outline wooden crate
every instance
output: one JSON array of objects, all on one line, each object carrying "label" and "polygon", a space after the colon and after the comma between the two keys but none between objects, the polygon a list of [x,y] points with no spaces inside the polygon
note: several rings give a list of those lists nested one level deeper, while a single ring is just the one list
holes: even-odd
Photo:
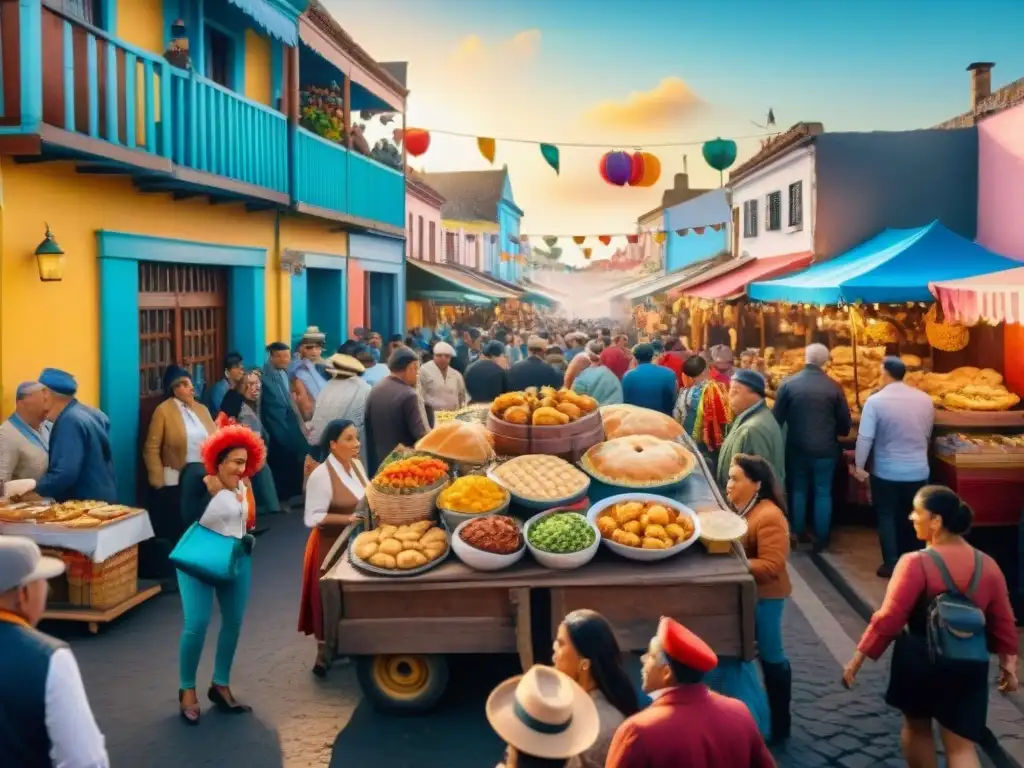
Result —
[{"label": "wooden crate", "polygon": [[87,556],[73,552],[64,552],[62,556],[67,566],[68,605],[104,609],[116,606],[132,598],[138,592],[138,549],[137,545],[116,554],[101,563],[94,563]]}]

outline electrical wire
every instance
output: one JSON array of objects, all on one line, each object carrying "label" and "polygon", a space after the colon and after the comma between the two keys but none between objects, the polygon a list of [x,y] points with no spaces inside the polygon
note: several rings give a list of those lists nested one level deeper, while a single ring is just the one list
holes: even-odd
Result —
[{"label": "electrical wire", "polygon": [[[721,135],[711,139],[662,143],[629,144],[568,142],[496,137],[437,129],[419,129],[434,134],[473,139],[488,138],[500,143],[529,144],[536,145],[547,144],[561,148],[565,147],[578,148],[614,149],[629,146],[636,150],[648,149],[686,147],[699,145],[722,138]],[[777,135],[778,131],[730,138],[734,141],[765,138]],[[411,126],[405,130],[412,130]]]}]

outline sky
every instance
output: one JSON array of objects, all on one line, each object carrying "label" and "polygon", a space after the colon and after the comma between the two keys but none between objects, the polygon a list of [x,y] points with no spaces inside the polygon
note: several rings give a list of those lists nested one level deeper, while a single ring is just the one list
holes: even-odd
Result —
[{"label": "sky", "polygon": [[[719,136],[737,140],[740,162],[756,152],[764,135],[803,121],[821,122],[830,131],[903,130],[928,127],[970,109],[970,79],[965,66],[974,61],[995,62],[993,89],[1024,76],[1024,50],[1018,35],[1024,24],[1024,1],[1015,0],[630,0],[322,0],[345,30],[378,61],[409,62],[407,126],[469,134],[469,138],[433,133],[429,151],[409,164],[424,171],[483,170],[493,167],[480,154],[473,136],[498,138],[495,168],[507,164],[516,201],[525,213],[521,231],[534,236],[619,234],[635,231],[637,217],[660,205],[662,192],[685,167],[693,188],[718,187],[718,176],[701,157],[701,143]],[[613,187],[603,182],[597,169],[601,156],[610,149],[651,151],[662,161],[662,179],[652,188]],[[561,151],[561,175],[546,165],[535,142],[558,144]],[[763,129],[769,109],[773,110],[778,128]]]}]

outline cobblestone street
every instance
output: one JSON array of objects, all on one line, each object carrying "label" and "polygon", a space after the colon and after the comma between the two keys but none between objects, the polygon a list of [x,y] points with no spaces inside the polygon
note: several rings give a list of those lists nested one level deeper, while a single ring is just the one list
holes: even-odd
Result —
[{"label": "cobblestone street", "polygon": [[[335,768],[491,768],[501,756],[501,746],[483,719],[483,701],[494,683],[515,671],[515,659],[469,659],[453,668],[454,677],[446,705],[427,717],[400,717],[377,714],[362,699],[351,667],[335,668],[327,681],[318,681],[309,673],[314,642],[295,633],[300,564],[305,532],[298,516],[273,518],[271,531],[261,538],[256,552],[253,596],[235,666],[233,686],[242,700],[255,706],[254,716],[230,717],[207,711],[199,728],[189,728],[177,717],[175,694],[180,609],[176,596],[161,596],[94,637],[51,624],[72,642],[115,767],[169,768],[176,766],[244,765],[248,768],[331,766]],[[785,641],[794,671],[794,734],[789,744],[776,752],[784,768],[903,766],[899,750],[899,716],[882,702],[889,661],[864,666],[854,690],[846,691],[840,683],[841,660],[846,661],[863,623],[804,555],[796,554],[793,563],[794,596],[785,618]],[[212,633],[199,677],[200,687],[210,678]]]}]

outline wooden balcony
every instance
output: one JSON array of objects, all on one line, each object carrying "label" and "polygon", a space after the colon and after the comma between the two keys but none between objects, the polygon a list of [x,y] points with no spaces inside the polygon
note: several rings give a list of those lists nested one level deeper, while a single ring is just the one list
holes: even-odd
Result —
[{"label": "wooden balcony", "polygon": [[403,174],[332,141],[324,139],[301,127],[295,129],[294,162],[294,200],[299,211],[338,221],[351,228],[379,231],[400,236],[404,236],[405,196],[405,178]]}]

